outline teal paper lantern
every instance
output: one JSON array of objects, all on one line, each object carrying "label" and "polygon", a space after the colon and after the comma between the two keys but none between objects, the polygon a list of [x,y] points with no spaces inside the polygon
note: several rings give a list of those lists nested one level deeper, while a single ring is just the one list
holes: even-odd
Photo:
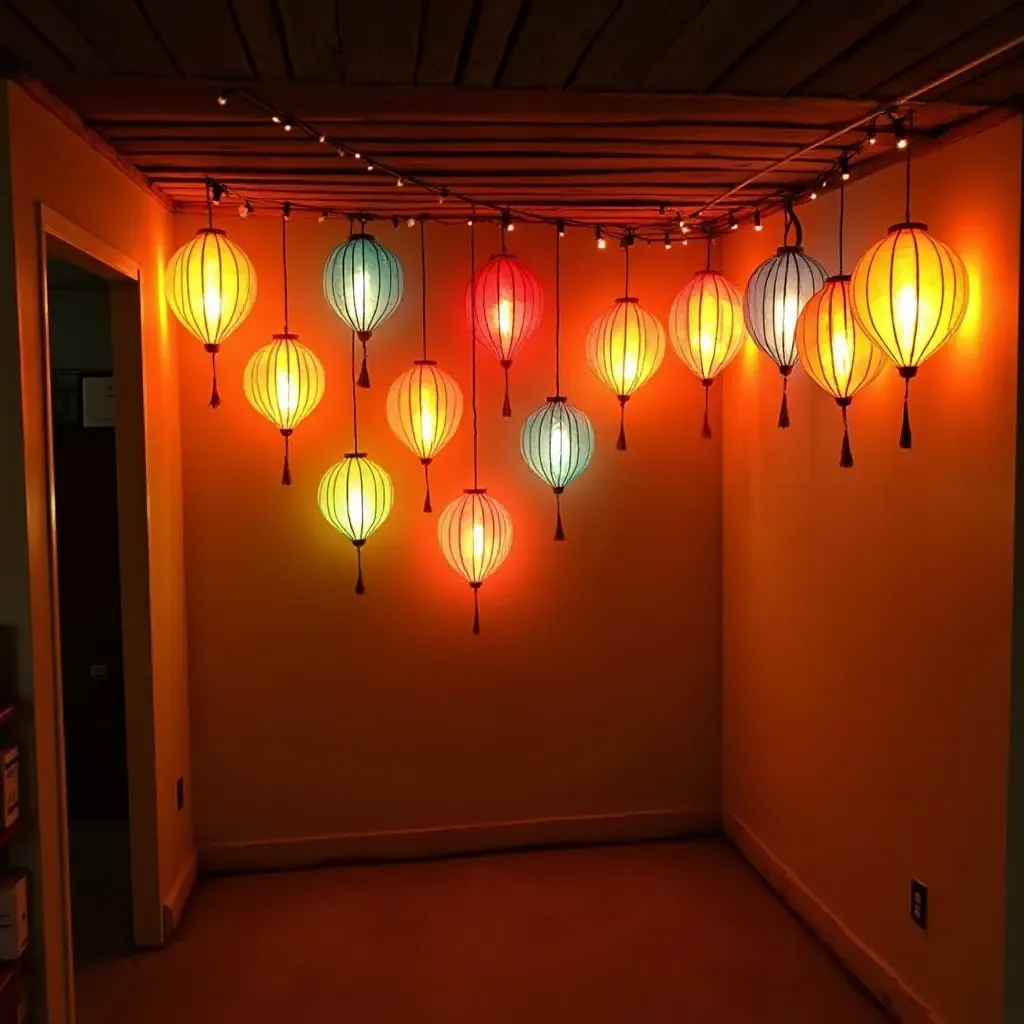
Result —
[{"label": "teal paper lantern", "polygon": [[565,540],[560,508],[560,498],[565,488],[586,469],[592,456],[595,443],[595,432],[587,416],[561,396],[554,396],[525,420],[521,434],[521,452],[528,467],[552,488],[556,498],[556,524],[555,541]]},{"label": "teal paper lantern", "polygon": [[332,252],[325,263],[323,283],[325,297],[336,314],[355,331],[363,347],[363,359],[358,385],[365,388],[370,386],[365,346],[379,325],[393,313],[402,299],[404,284],[402,267],[396,255],[368,234],[358,232]]}]

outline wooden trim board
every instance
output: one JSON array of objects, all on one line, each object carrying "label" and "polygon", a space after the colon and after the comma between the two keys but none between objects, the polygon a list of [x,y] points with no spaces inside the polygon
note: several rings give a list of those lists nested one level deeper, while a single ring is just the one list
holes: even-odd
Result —
[{"label": "wooden trim board", "polygon": [[199,845],[199,864],[203,871],[216,872],[278,869],[321,865],[405,860],[551,846],[583,845],[677,838],[716,834],[722,829],[718,809],[667,809],[628,813],[485,823],[472,825],[203,844]]}]

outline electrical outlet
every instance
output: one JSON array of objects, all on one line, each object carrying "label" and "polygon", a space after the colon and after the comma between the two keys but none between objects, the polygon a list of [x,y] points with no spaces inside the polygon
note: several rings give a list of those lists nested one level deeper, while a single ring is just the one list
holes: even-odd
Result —
[{"label": "electrical outlet", "polygon": [[923,930],[927,930],[928,922],[928,890],[925,884],[916,879],[911,879],[910,900],[910,919]]},{"label": "electrical outlet", "polygon": [[179,777],[176,784],[176,794],[177,810],[180,811],[184,808],[185,794],[184,777]]}]

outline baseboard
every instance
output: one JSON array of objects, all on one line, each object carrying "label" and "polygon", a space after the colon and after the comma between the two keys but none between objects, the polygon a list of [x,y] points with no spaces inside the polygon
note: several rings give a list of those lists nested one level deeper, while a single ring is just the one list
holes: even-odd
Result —
[{"label": "baseboard", "polygon": [[199,859],[202,870],[213,872],[274,869],[320,865],[420,859],[550,846],[584,845],[666,839],[719,833],[722,825],[718,809],[658,810],[631,813],[499,822],[461,826],[205,844],[200,846]]},{"label": "baseboard", "polygon": [[903,981],[892,967],[853,933],[831,910],[822,903],[790,869],[778,859],[741,819],[726,810],[722,815],[724,831],[748,861],[817,937],[901,1024],[944,1024],[943,1019]]},{"label": "baseboard", "polygon": [[193,849],[164,901],[163,908],[163,936],[164,942],[168,941],[180,922],[186,904],[197,880],[198,870],[198,856],[197,851]]}]

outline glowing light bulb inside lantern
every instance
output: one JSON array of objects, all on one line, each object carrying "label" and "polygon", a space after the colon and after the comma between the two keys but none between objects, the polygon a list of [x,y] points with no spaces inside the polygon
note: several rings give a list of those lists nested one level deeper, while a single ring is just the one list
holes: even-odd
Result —
[{"label": "glowing light bulb inside lantern", "polygon": [[833,330],[831,351],[833,371],[838,390],[845,392],[848,387],[852,370],[852,349],[846,334],[843,330],[837,329]]},{"label": "glowing light bulb inside lantern", "polygon": [[497,313],[497,327],[502,345],[507,346],[512,334],[514,318],[513,315],[513,302],[509,299],[503,298],[498,302]]},{"label": "glowing light bulb inside lantern", "polygon": [[775,303],[775,326],[776,334],[781,336],[787,350],[791,350],[793,341],[795,328],[800,311],[797,296],[791,296]]},{"label": "glowing light bulb inside lantern", "polygon": [[484,551],[485,535],[483,523],[474,523],[472,529],[472,552],[474,560],[479,560],[483,558]]},{"label": "glowing light bulb inside lantern", "polygon": [[276,386],[277,402],[282,418],[287,419],[291,417],[298,408],[299,400],[299,381],[297,373],[293,374],[287,369],[277,368],[276,373]]},{"label": "glowing light bulb inside lantern", "polygon": [[627,394],[632,390],[638,370],[640,341],[638,330],[635,324],[627,321],[624,329],[615,329],[612,335],[610,349],[610,361],[615,388],[618,394]]},{"label": "glowing light bulb inside lantern", "polygon": [[437,427],[437,422],[434,391],[425,387],[421,387],[419,399],[419,425],[422,444],[424,448],[428,448],[432,445],[435,438]]},{"label": "glowing light bulb inside lantern", "polygon": [[361,486],[353,477],[348,488],[346,501],[348,518],[355,534],[362,535],[365,526],[373,521],[374,511],[372,504],[364,495]]},{"label": "glowing light bulb inside lantern", "polygon": [[898,292],[895,304],[896,322],[896,342],[905,363],[911,363],[913,350],[919,323],[921,319],[921,310],[918,303],[917,292],[913,285],[905,284]]},{"label": "glowing light bulb inside lantern", "polygon": [[353,303],[356,315],[355,319],[361,324],[364,320],[364,313],[366,306],[366,292],[367,278],[365,273],[361,270],[354,272],[352,280],[353,292]]},{"label": "glowing light bulb inside lantern", "polygon": [[551,427],[549,442],[550,460],[554,469],[560,474],[565,471],[571,447],[571,443],[564,433],[561,422],[554,422]]},{"label": "glowing light bulb inside lantern", "polygon": [[219,330],[219,322],[222,310],[221,277],[219,262],[214,259],[209,259],[205,262],[204,271],[203,310],[206,325],[212,334]]}]

